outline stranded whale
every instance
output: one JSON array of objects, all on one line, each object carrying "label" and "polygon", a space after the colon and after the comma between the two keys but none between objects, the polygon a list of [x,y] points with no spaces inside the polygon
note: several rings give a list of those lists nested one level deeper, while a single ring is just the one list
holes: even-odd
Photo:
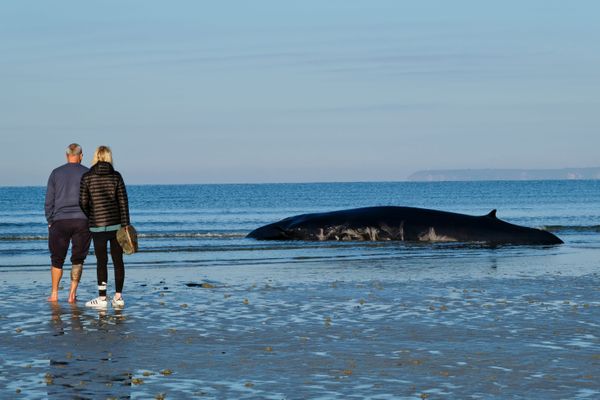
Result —
[{"label": "stranded whale", "polygon": [[427,209],[409,207],[383,206],[352,209],[321,213],[306,214],[294,216],[261,227],[249,233],[246,237],[261,240],[295,240],[314,241],[337,240],[370,241],[382,241],[386,240],[430,242],[477,242],[491,244],[511,244],[550,245],[563,243],[561,239],[549,232],[543,230],[515,225],[498,219],[495,210],[484,216],[477,216]]}]

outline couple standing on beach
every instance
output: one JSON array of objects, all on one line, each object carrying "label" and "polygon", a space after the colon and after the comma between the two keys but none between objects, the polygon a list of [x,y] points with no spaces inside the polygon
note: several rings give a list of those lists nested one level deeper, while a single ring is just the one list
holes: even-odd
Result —
[{"label": "couple standing on beach", "polygon": [[67,163],[53,170],[48,180],[45,204],[45,213],[49,229],[49,248],[51,256],[51,269],[52,291],[48,301],[58,301],[58,291],[63,272],[63,267],[70,243],[72,243],[71,270],[71,285],[68,300],[71,304],[75,302],[84,262],[89,250],[90,243],[93,239],[97,265],[97,279],[99,296],[87,302],[86,306],[96,308],[106,308],[108,304],[107,293],[108,269],[107,245],[110,241],[110,251],[115,273],[115,294],[112,300],[113,307],[118,308],[125,306],[122,294],[125,272],[123,257],[123,250],[116,237],[118,229],[130,225],[128,201],[125,185],[120,173],[114,170],[111,149],[106,146],[99,146],[94,153],[91,169],[81,165],[83,155],[81,146],[73,142],[66,149]]}]

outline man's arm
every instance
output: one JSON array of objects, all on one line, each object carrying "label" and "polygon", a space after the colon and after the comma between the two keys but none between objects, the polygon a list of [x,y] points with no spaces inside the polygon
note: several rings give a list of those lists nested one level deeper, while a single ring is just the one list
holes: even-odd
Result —
[{"label": "man's arm", "polygon": [[53,223],[55,200],[54,174],[54,172],[50,174],[48,181],[45,201],[45,216],[49,226]]}]

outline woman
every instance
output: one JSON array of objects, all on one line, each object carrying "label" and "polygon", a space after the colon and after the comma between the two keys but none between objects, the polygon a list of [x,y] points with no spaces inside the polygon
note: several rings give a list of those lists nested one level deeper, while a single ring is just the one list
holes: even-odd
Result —
[{"label": "woman", "polygon": [[107,249],[107,243],[110,242],[110,250],[114,268],[116,293],[112,299],[112,305],[116,308],[121,308],[125,305],[122,295],[125,272],[123,258],[123,250],[117,241],[116,234],[121,227],[129,225],[130,221],[129,216],[128,200],[124,182],[119,172],[115,171],[112,165],[112,154],[110,148],[106,146],[99,146],[95,152],[90,170],[82,176],[80,188],[80,207],[88,217],[97,261],[97,277],[99,296],[86,303],[87,307],[102,308],[107,308],[107,286],[108,275],[107,266],[108,262]]}]

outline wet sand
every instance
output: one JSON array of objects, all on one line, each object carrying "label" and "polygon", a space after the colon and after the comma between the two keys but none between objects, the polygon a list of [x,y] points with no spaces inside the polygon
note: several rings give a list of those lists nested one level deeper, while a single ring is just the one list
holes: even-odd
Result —
[{"label": "wet sand", "polygon": [[0,394],[2,398],[253,398],[284,399],[327,398],[417,399],[458,398],[600,398],[600,276],[590,270],[568,275],[557,270],[534,274],[505,273],[495,265],[453,276],[385,268],[349,266],[306,265],[187,268],[133,268],[127,271],[125,310],[94,311],[83,306],[85,300],[94,296],[93,268],[87,267],[77,306],[66,303],[67,281],[63,281],[60,303],[54,305],[43,302],[49,286],[46,272],[3,272],[3,295],[0,301]]}]

